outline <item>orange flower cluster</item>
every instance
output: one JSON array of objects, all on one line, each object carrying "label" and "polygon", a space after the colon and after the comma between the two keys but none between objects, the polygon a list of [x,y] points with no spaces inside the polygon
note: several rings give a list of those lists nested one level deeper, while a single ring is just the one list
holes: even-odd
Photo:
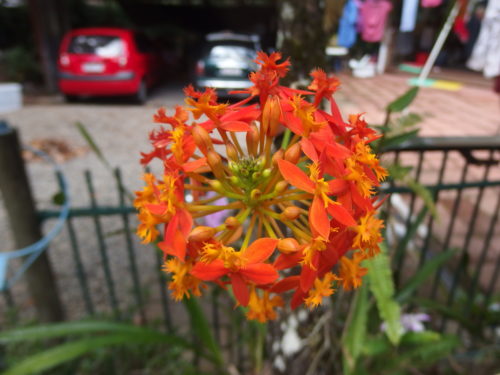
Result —
[{"label": "orange flower cluster", "polygon": [[[172,276],[169,285],[174,299],[201,295],[205,283],[211,281],[226,289],[230,285],[238,304],[248,307],[247,318],[262,321],[276,318],[276,308],[284,305],[282,295],[290,291],[292,309],[304,304],[310,307],[319,305],[339,287],[349,290],[359,287],[366,272],[360,262],[379,253],[383,222],[375,216],[378,206],[374,190],[387,175],[368,145],[378,137],[359,115],[351,115],[345,123],[332,96],[340,82],[319,69],[311,73],[313,80],[307,90],[292,89],[278,84],[289,68],[289,61],[282,61],[279,53],[267,54],[260,52],[256,61],[261,69],[251,74],[252,87],[239,93],[247,93],[249,97],[232,105],[219,103],[214,89],[197,92],[191,87],[185,88],[187,107],[177,107],[171,117],[161,108],[154,117],[154,121],[169,126],[152,132],[150,136],[153,151],[141,155],[143,165],[159,159],[164,170],[161,179],[146,173],[144,188],[136,193],[135,205],[139,212],[140,223],[138,233],[145,243],[156,241],[166,257],[164,270]],[[275,138],[288,129],[280,148],[275,145]],[[222,212],[223,218],[214,224],[207,218]],[[329,102],[329,113],[320,106]],[[190,111],[196,121],[188,120]]]}]

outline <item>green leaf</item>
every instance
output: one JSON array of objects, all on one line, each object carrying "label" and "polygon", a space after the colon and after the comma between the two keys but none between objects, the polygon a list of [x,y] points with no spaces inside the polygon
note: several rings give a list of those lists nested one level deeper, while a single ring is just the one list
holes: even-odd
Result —
[{"label": "green leaf", "polygon": [[129,324],[108,322],[104,321],[79,321],[77,322],[68,322],[24,328],[16,329],[0,333],[0,342],[8,343],[10,342],[29,341],[54,338],[82,334],[100,334],[105,333],[128,334],[134,337],[147,337],[151,340],[188,347],[193,346],[184,340],[174,335],[161,333],[148,328],[136,326]]},{"label": "green leaf", "polygon": [[214,361],[221,367],[223,364],[223,358],[220,348],[211,332],[211,328],[198,302],[195,298],[184,298],[183,302],[189,314],[191,322],[191,327],[194,333],[202,342],[205,348],[207,348],[213,357]]},{"label": "green leaf", "polygon": [[357,360],[362,351],[365,339],[367,328],[369,303],[368,302],[368,288],[363,284],[357,291],[350,309],[349,317],[342,338],[342,349],[344,353],[343,359],[344,373],[345,375],[352,374],[356,367]]},{"label": "green leaf", "polygon": [[409,106],[418,94],[418,87],[415,86],[411,88],[405,93],[389,104],[386,108],[387,111],[392,112],[400,112]]},{"label": "green leaf", "polygon": [[397,356],[388,357],[384,359],[385,366],[384,367],[385,370],[399,370],[411,368],[424,368],[429,365],[433,364],[440,359],[447,357],[456,348],[460,345],[460,341],[457,336],[447,335],[445,336],[441,336],[439,340],[411,347],[404,350],[400,350]]},{"label": "green leaf", "polygon": [[90,133],[87,129],[81,122],[77,121],[75,125],[89,146],[96,155],[103,163],[108,169],[111,169],[111,165],[105,157],[101,150]]},{"label": "green leaf", "polygon": [[463,305],[456,305],[448,306],[441,302],[424,298],[412,298],[408,301],[420,307],[437,313],[441,316],[449,319],[454,320],[470,333],[476,336],[482,336],[482,328],[478,328],[477,322],[473,322],[466,318],[463,313],[464,307]]},{"label": "green leaf", "polygon": [[399,343],[403,330],[400,319],[401,315],[400,307],[394,299],[394,285],[390,263],[385,243],[381,243],[381,253],[372,258],[365,260],[363,264],[368,268],[368,279],[371,292],[374,294],[378,310],[381,317],[385,322],[387,327],[386,332],[387,336],[392,344],[396,345]]},{"label": "green leaf", "polygon": [[392,346],[385,335],[381,336],[372,337],[368,338],[364,341],[362,351],[365,356],[373,356],[380,355],[392,351]]},{"label": "green leaf", "polygon": [[[394,254],[394,264],[399,265],[402,259],[405,255],[406,250],[410,241],[410,240],[414,238],[419,226],[420,226],[426,216],[427,212],[427,207],[424,206],[413,223],[409,227],[405,235],[399,242]],[[399,272],[402,270],[396,270]]]},{"label": "green leaf", "polygon": [[392,147],[395,146],[399,145],[413,138],[417,137],[418,133],[419,133],[420,129],[415,129],[410,131],[409,131],[392,136],[384,136],[379,146],[382,150],[383,151]]},{"label": "green leaf", "polygon": [[419,287],[441,266],[445,263],[452,257],[455,252],[453,249],[449,249],[449,250],[442,252],[425,263],[421,269],[407,281],[405,285],[399,290],[396,296],[396,300],[401,303],[406,302]]},{"label": "green leaf", "polygon": [[437,210],[434,199],[433,195],[430,190],[420,183],[412,179],[406,179],[406,183],[411,190],[418,196],[422,199],[425,205],[431,214],[435,218],[437,218]]},{"label": "green leaf", "polygon": [[396,120],[397,126],[402,128],[406,128],[414,126],[423,120],[423,119],[419,114],[413,113],[408,113],[408,114],[401,116]]},{"label": "green leaf", "polygon": [[399,164],[393,164],[387,167],[387,169],[389,174],[393,180],[402,180],[410,173],[413,168],[414,167],[408,166],[403,166]]},{"label": "green leaf", "polygon": [[33,355],[18,363],[6,371],[3,375],[21,375],[37,373],[44,370],[52,368],[63,363],[77,358],[87,353],[95,350],[99,348],[118,345],[133,344],[146,344],[164,342],[160,336],[156,335],[145,335],[130,333],[128,334],[116,334],[91,338],[87,338],[63,344]]},{"label": "green leaf", "polygon": [[424,331],[420,332],[408,332],[402,337],[401,342],[402,345],[422,345],[441,340],[442,336],[438,332],[430,331]]},{"label": "green leaf", "polygon": [[61,191],[52,196],[52,203],[56,205],[62,205],[65,203],[66,199],[65,194]]}]

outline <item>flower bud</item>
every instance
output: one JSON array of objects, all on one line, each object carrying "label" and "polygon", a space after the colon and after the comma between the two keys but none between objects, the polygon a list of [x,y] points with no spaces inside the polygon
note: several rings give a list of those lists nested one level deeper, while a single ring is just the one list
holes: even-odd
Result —
[{"label": "flower bud", "polygon": [[222,164],[222,160],[219,154],[213,150],[209,150],[207,153],[207,161],[214,175],[219,179],[223,179],[224,177],[224,172]]},{"label": "flower bud", "polygon": [[212,188],[214,190],[218,192],[219,192],[223,191],[223,187],[221,182],[216,180],[209,180],[209,184]]},{"label": "flower bud", "polygon": [[231,142],[227,141],[226,146],[226,154],[229,159],[234,161],[237,160],[238,160],[238,153],[236,148]]},{"label": "flower bud", "polygon": [[284,159],[286,160],[294,164],[295,164],[299,161],[301,154],[301,147],[299,143],[297,143],[285,150]]},{"label": "flower bud", "polygon": [[265,158],[263,157],[261,157],[257,159],[256,165],[258,169],[262,169],[264,167],[265,163]]},{"label": "flower bud", "polygon": [[226,218],[224,223],[228,229],[234,229],[240,226],[241,224],[236,217],[232,216]]},{"label": "flower bud", "polygon": [[190,233],[188,237],[188,241],[192,241],[199,242],[205,241],[211,238],[215,235],[216,231],[215,228],[210,227],[206,226],[198,226],[193,229]]},{"label": "flower bud", "polygon": [[280,111],[281,113],[279,102],[279,98],[275,96],[269,96],[264,106],[262,117],[262,121],[263,131],[270,136],[274,137],[278,133],[280,121]]},{"label": "flower bud", "polygon": [[257,128],[253,123],[251,126],[250,124],[250,129],[247,133],[246,136],[247,148],[250,155],[256,156],[257,154],[258,147],[259,143],[259,133]]},{"label": "flower bud", "polygon": [[207,131],[202,127],[198,125],[197,125],[192,129],[192,133],[194,141],[197,146],[204,155],[207,155],[208,150],[213,150],[213,144]]},{"label": "flower bud", "polygon": [[287,182],[283,180],[283,181],[278,182],[275,186],[274,190],[277,194],[281,194],[282,193],[286,190],[288,186],[288,182]]},{"label": "flower bud", "polygon": [[232,173],[237,174],[239,172],[239,168],[238,164],[233,161],[229,161],[228,166]]},{"label": "flower bud", "polygon": [[264,170],[263,169],[262,176],[262,177],[267,178],[271,175],[272,171],[272,170],[268,168]]},{"label": "flower bud", "polygon": [[295,206],[288,206],[290,207],[286,207],[284,211],[281,214],[281,219],[285,221],[286,220],[293,220],[297,219],[301,212],[299,207]]},{"label": "flower bud", "polygon": [[231,175],[230,180],[233,185],[235,185],[239,186],[241,182],[241,180],[236,176],[232,176]]},{"label": "flower bud", "polygon": [[277,166],[278,159],[279,160],[283,159],[284,154],[284,150],[283,149],[279,149],[277,152],[276,151],[272,157],[272,164],[276,166]]},{"label": "flower bud", "polygon": [[258,189],[253,189],[250,194],[250,196],[252,200],[256,200],[259,199],[262,194],[262,192]]},{"label": "flower bud", "polygon": [[278,242],[277,247],[280,252],[284,254],[290,254],[296,252],[300,250],[300,246],[298,242],[293,238],[287,238],[283,239],[280,239]]},{"label": "flower bud", "polygon": [[228,245],[238,240],[239,240],[242,235],[243,231],[243,226],[239,226],[224,244]]}]

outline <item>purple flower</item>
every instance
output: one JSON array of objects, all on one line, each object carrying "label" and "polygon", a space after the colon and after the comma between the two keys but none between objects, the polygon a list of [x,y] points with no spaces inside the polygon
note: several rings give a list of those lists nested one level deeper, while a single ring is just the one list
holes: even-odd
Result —
[{"label": "purple flower", "polygon": [[[403,328],[403,333],[410,332],[421,332],[425,330],[424,322],[430,321],[430,315],[423,313],[417,313],[413,314],[402,314],[400,321]],[[381,330],[385,332],[387,328],[385,321],[381,326]]]},{"label": "purple flower", "polygon": [[[206,216],[204,217],[205,225],[212,227],[216,227],[222,224],[228,215],[227,210],[222,210]],[[223,197],[211,203],[213,205],[218,205],[223,206],[228,204],[229,202],[226,197]],[[218,194],[212,191],[211,191],[206,194],[206,198],[211,198]]]}]

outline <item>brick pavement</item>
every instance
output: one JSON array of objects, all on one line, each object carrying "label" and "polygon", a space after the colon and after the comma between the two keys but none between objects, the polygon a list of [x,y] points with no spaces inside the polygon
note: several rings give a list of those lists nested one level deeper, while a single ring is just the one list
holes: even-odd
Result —
[{"label": "brick pavement", "polygon": [[[478,85],[466,84],[458,91],[449,91],[432,88],[421,88],[419,93],[409,110],[422,116],[421,131],[421,136],[487,136],[500,133],[500,97],[490,89]],[[359,79],[346,74],[340,74],[341,88],[336,96],[344,115],[351,113],[365,112],[367,121],[371,123],[381,123],[384,119],[384,109],[387,104],[409,89],[408,80],[409,76],[401,74],[386,74],[366,79]]]},{"label": "brick pavement", "polygon": [[[490,136],[500,134],[500,97],[492,91],[487,82],[479,76],[465,72],[462,81],[460,74],[455,74],[453,78],[467,83],[458,91],[449,91],[432,88],[421,88],[419,94],[408,110],[424,117],[420,125],[420,136]],[[335,96],[344,116],[350,113],[366,112],[365,119],[371,124],[381,124],[384,120],[385,114],[384,109],[387,104],[409,89],[408,80],[410,76],[399,73],[381,75],[367,79],[359,79],[346,74],[339,75],[341,82],[341,89]],[[468,248],[468,253],[473,264],[477,264],[481,253],[499,193],[499,189],[486,189],[479,206],[479,211],[475,222],[471,223],[472,215],[477,199],[478,189],[469,189],[463,193],[462,199],[455,217],[455,222],[449,246],[460,248],[465,245],[465,238],[471,226],[474,230]],[[456,193],[451,191],[441,193],[438,206],[439,219],[434,227],[434,234],[441,242],[446,237]],[[498,221],[480,278],[480,283],[484,288],[492,278],[496,261],[500,255],[500,224]],[[421,179],[422,183],[433,184],[437,182],[437,175],[442,159],[442,154],[430,153],[424,157]],[[444,181],[448,183],[459,182],[464,160],[458,153],[451,153],[448,160]],[[469,166],[465,181],[477,181],[483,178],[484,167]],[[490,169],[489,176],[491,180],[500,180],[500,167],[496,165]],[[402,165],[416,165],[417,155],[406,155],[402,159]],[[489,157],[488,153],[475,152],[476,157],[484,159]],[[494,158],[499,159],[500,153],[496,152]],[[410,200],[402,199],[408,205]],[[475,78],[478,84],[474,84]]]}]

